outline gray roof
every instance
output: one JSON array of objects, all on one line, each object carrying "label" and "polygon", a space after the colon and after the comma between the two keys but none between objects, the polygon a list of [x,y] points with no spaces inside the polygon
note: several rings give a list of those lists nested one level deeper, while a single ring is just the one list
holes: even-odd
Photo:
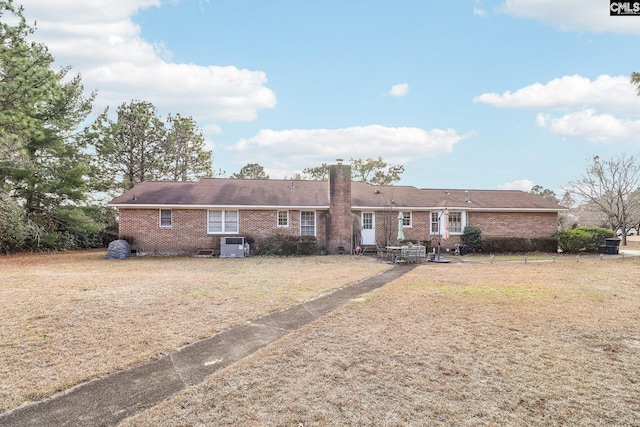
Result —
[{"label": "gray roof", "polygon": [[[154,181],[142,182],[111,201],[109,205],[123,208],[132,207],[228,207],[267,208],[329,208],[329,181],[293,180],[244,180],[213,178],[206,178],[196,182]],[[565,209],[555,203],[541,197],[521,191],[511,190],[494,190],[422,189],[411,186],[375,186],[362,182],[352,182],[352,209],[375,208],[409,208],[413,210],[441,208],[483,210],[542,210],[557,211]]]}]

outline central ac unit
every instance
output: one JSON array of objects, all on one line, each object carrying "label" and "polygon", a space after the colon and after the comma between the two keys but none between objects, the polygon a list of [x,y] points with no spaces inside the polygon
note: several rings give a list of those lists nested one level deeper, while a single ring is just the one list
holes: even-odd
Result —
[{"label": "central ac unit", "polygon": [[220,243],[220,258],[239,258],[248,256],[249,252],[249,245],[247,241],[246,237],[222,237]]}]

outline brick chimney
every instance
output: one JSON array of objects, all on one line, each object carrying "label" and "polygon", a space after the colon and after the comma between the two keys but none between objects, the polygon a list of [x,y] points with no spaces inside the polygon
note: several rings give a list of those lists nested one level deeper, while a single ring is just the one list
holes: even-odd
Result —
[{"label": "brick chimney", "polygon": [[336,164],[329,166],[329,210],[328,233],[328,245],[327,249],[328,253],[336,254],[341,252],[350,253],[351,249],[352,230],[351,209],[351,166],[342,164],[342,159],[337,159]]}]

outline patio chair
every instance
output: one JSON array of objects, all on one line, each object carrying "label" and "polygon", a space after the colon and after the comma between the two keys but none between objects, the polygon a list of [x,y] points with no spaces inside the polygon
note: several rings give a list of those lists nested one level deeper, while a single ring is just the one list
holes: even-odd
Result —
[{"label": "patio chair", "polygon": [[380,260],[384,260],[385,261],[389,260],[392,256],[392,252],[389,251],[385,248],[379,246],[377,242],[376,243],[377,258]]},{"label": "patio chair", "polygon": [[418,246],[408,246],[405,258],[407,263],[419,263],[420,261],[420,247]]}]

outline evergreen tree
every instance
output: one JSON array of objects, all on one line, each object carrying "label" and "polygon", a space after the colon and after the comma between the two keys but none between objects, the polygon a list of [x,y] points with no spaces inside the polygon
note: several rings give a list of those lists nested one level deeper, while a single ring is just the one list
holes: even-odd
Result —
[{"label": "evergreen tree", "polygon": [[252,164],[248,164],[241,168],[241,170],[237,173],[232,174],[231,177],[233,179],[269,179],[269,176],[265,172],[263,166],[256,163]]},{"label": "evergreen tree", "polygon": [[213,175],[212,168],[212,153],[205,148],[203,134],[191,117],[183,117],[178,114],[174,116],[169,115],[166,123],[170,126],[162,145],[163,159],[162,174],[165,178],[175,181],[187,181]]},{"label": "evergreen tree", "polygon": [[93,164],[96,172],[96,176],[100,176],[101,184],[98,188],[104,191],[112,191],[117,192],[128,189],[141,182],[162,178],[163,158],[163,141],[166,135],[165,125],[158,116],[156,107],[149,102],[133,100],[129,104],[123,103],[116,109],[116,121],[110,120],[108,108],[103,112],[86,133],[87,142],[95,148],[96,153]]},{"label": "evergreen tree", "polygon": [[[84,98],[80,75],[68,78],[69,67],[55,72],[51,67],[54,59],[45,45],[26,40],[35,30],[27,24],[21,7],[14,7],[12,0],[2,0],[0,4],[0,80],[0,179],[4,186],[4,197],[17,201],[24,211],[24,223],[32,226],[32,246],[39,246],[41,234],[53,234],[51,241],[55,243],[55,232],[69,224],[56,214],[64,205],[69,209],[84,200],[87,186],[88,162],[81,143],[74,132],[90,112],[95,93]],[[5,206],[13,206],[5,200]]]}]

